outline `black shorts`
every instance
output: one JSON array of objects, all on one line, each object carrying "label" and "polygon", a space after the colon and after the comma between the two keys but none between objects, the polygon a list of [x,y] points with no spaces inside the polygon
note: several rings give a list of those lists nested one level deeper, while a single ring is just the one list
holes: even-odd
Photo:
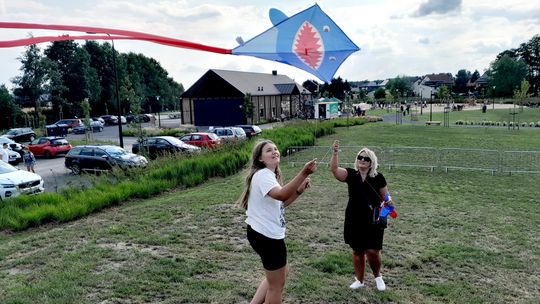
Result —
[{"label": "black shorts", "polygon": [[247,238],[251,246],[260,257],[263,264],[264,269],[268,271],[276,270],[286,266],[287,262],[287,253],[285,244],[284,239],[275,239],[269,238],[259,233],[254,230],[248,224],[247,229]]}]

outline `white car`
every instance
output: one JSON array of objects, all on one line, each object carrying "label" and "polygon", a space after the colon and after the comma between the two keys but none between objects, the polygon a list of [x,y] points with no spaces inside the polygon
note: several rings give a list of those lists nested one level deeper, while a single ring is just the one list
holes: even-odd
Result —
[{"label": "white car", "polygon": [[42,178],[38,175],[24,170],[20,170],[10,165],[0,161],[0,200],[15,197],[24,194],[30,195],[44,192],[44,183]]},{"label": "white car", "polygon": [[245,140],[247,137],[245,132],[242,128],[238,127],[218,127],[216,128],[212,128],[208,131],[214,133],[224,140]]}]

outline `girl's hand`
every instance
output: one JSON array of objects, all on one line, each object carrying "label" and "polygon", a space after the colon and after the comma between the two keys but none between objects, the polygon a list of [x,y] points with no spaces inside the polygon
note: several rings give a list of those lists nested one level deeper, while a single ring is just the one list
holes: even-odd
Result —
[{"label": "girl's hand", "polygon": [[304,180],[297,190],[297,194],[301,194],[308,189],[311,185],[310,179],[309,177],[305,179]]},{"label": "girl's hand", "polygon": [[314,159],[306,163],[303,169],[303,173],[304,173],[307,175],[309,175],[315,172],[317,168],[317,159]]}]

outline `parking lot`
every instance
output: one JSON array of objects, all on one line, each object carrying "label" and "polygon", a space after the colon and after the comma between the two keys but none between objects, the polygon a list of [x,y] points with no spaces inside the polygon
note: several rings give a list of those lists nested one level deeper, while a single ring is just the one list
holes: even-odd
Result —
[{"label": "parking lot", "polygon": [[[38,157],[35,167],[35,171],[44,179],[45,187],[45,192],[56,192],[67,186],[85,184],[86,180],[85,175],[78,176],[72,174],[70,170],[66,169],[64,165],[64,156],[49,159]],[[118,126],[106,126],[102,132],[93,133],[94,140],[114,142],[119,146]],[[161,115],[161,127],[166,128],[177,128],[180,124],[180,119],[171,119],[166,115]],[[136,142],[136,138],[123,136],[123,140],[125,149],[130,153],[132,145]],[[85,134],[70,134],[65,137],[70,142],[77,140],[85,140]],[[27,170],[21,162],[17,167],[23,170]],[[142,123],[143,127],[149,127],[151,123]],[[128,129],[130,125],[122,125],[123,130]],[[156,119],[156,128],[159,123]]]}]

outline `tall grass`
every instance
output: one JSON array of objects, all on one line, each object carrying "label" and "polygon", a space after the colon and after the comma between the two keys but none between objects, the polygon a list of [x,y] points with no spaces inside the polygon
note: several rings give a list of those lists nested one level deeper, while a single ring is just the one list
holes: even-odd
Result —
[{"label": "tall grass", "polygon": [[[106,174],[97,178],[89,178],[90,186],[85,189],[67,189],[60,193],[52,193],[36,196],[23,196],[12,199],[7,203],[0,206],[0,229],[22,230],[34,226],[51,222],[64,222],[80,218],[98,210],[125,202],[131,199],[146,198],[177,187],[193,187],[199,185],[210,178],[218,176],[225,177],[236,173],[246,164],[249,159],[253,142],[249,141],[227,144],[224,148],[214,151],[206,151],[198,155],[172,155],[155,161],[145,169],[136,169],[129,171],[115,170],[110,174]],[[302,123],[290,124],[286,127],[265,131],[265,137],[271,139],[284,151],[290,146],[297,145],[313,145],[316,137],[334,133],[334,125],[342,125],[344,122]],[[363,120],[351,120],[350,124],[361,124]]]}]

